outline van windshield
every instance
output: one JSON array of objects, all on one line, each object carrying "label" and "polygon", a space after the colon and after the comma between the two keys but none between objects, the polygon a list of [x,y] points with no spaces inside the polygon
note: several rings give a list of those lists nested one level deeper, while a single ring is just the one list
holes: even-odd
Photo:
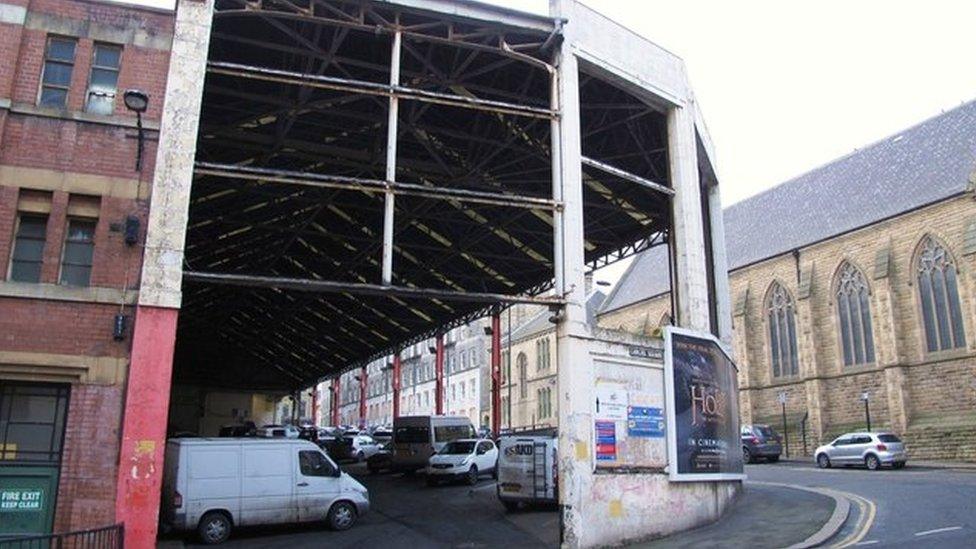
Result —
[{"label": "van windshield", "polygon": [[430,443],[430,429],[426,426],[405,426],[396,428],[395,436],[394,437],[396,442],[401,443]]},{"label": "van windshield", "polygon": [[471,441],[455,441],[446,444],[440,453],[447,455],[470,455],[474,450],[475,442]]}]

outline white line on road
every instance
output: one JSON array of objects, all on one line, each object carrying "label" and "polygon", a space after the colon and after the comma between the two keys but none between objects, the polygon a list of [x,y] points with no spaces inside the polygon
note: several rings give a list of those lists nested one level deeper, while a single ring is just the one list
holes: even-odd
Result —
[{"label": "white line on road", "polygon": [[947,527],[930,530],[918,532],[913,535],[917,536],[923,536],[938,533],[946,532],[950,531],[961,530],[963,526],[953,526],[951,527]]},{"label": "white line on road", "polygon": [[866,540],[868,541],[863,541],[855,544],[855,546],[862,546],[871,545],[879,543],[879,540]]}]

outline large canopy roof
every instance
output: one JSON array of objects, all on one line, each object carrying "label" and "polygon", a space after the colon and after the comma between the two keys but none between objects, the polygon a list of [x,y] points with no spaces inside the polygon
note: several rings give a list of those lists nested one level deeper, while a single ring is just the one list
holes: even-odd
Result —
[{"label": "large canopy roof", "polygon": [[[264,1],[218,0],[212,35],[187,235],[184,292],[177,347],[177,374],[183,381],[222,386],[297,388],[337,374],[511,302],[527,301],[559,305],[559,297],[539,297],[552,285],[554,258],[554,219],[562,205],[553,192],[550,132],[559,114],[550,103],[553,46],[559,39],[559,22],[471,3],[421,2]],[[664,116],[648,104],[601,79],[583,73],[580,79],[584,176],[585,252],[591,269],[628,256],[663,241],[668,225],[666,133]],[[384,213],[388,195],[393,195],[392,279],[383,284]]]}]

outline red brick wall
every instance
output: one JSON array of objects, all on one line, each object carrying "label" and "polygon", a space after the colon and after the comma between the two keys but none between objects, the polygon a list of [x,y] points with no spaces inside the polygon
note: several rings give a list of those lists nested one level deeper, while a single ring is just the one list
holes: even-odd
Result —
[{"label": "red brick wall", "polygon": [[112,524],[115,520],[115,482],[118,460],[118,443],[123,396],[123,387],[83,384],[73,384],[70,393],[58,494],[55,515],[54,528],[57,532]]},{"label": "red brick wall", "polygon": [[[93,262],[90,285],[94,287],[107,287],[121,290],[126,287],[137,288],[141,268],[143,248],[138,245],[127,245],[124,241],[124,225],[127,216],[135,216],[139,221],[139,243],[144,235],[148,212],[147,201],[102,196],[94,240]],[[52,198],[52,205],[47,228],[47,241],[44,252],[44,263],[42,267],[42,283],[57,284],[59,280],[61,257],[63,250],[64,234],[68,223],[66,209],[70,194],[56,191]],[[10,260],[16,224],[18,189],[9,187],[0,187],[0,263],[0,280],[5,279]],[[113,231],[113,224],[119,231]]]},{"label": "red brick wall", "polygon": [[[112,337],[114,316],[119,310],[118,305],[81,303],[47,300],[0,297],[0,351],[23,352],[122,357],[128,356],[129,341],[116,342]],[[127,307],[126,312],[131,315],[131,309]]]}]

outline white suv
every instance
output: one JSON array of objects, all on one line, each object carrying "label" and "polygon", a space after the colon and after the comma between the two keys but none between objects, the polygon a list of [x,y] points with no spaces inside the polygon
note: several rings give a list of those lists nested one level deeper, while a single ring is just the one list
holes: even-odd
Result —
[{"label": "white suv", "polygon": [[497,478],[498,449],[492,441],[480,439],[459,439],[447,443],[441,451],[431,456],[426,469],[427,479],[427,484],[433,486],[444,480],[464,479],[470,485],[476,484],[480,475],[488,473],[492,474],[493,478]]}]

